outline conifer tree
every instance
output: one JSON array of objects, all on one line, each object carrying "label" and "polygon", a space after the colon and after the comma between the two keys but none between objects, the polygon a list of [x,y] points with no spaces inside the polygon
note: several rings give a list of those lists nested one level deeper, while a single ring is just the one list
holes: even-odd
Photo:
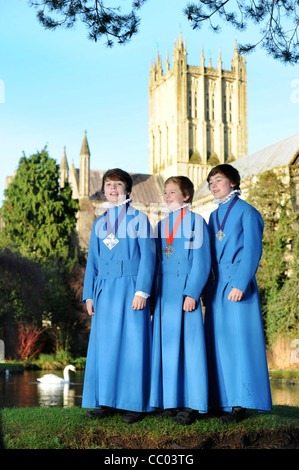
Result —
[{"label": "conifer tree", "polygon": [[24,155],[19,161],[19,165],[13,180],[5,191],[5,200],[1,212],[4,222],[4,227],[1,237],[2,244],[30,258],[41,259],[56,258],[65,260],[71,257],[72,251],[71,239],[76,227],[76,215],[78,208],[78,203],[71,196],[71,187],[67,184],[60,192],[58,166],[53,158],[49,156],[46,148],[28,158]]},{"label": "conifer tree", "polygon": [[261,295],[262,311],[264,315],[267,339],[270,346],[274,344],[280,334],[283,337],[294,335],[298,328],[299,277],[298,258],[299,252],[298,221],[298,215],[292,204],[289,184],[283,181],[274,169],[266,172],[259,176],[258,180],[249,193],[248,201],[259,210],[264,220],[263,253],[257,275],[257,280]]},{"label": "conifer tree", "polygon": [[[245,31],[248,24],[257,25],[257,31],[252,35],[253,42],[240,46],[240,52],[250,52],[260,45],[266,49],[267,53],[276,59],[285,63],[296,64],[299,60],[298,46],[299,28],[298,16],[299,12],[299,5],[298,0],[286,0],[282,1],[272,0],[267,1],[261,0],[247,0],[242,2],[231,0],[197,0],[195,1],[187,1],[183,13],[190,22],[193,29],[199,29],[201,25],[207,23],[214,32],[219,32],[221,28],[220,23],[225,22],[229,24],[239,31]],[[148,0],[135,0],[110,2],[103,0],[28,0],[30,6],[36,7],[38,20],[47,29],[53,30],[58,27],[72,28],[79,20],[86,26],[89,38],[95,41],[102,38],[106,38],[106,44],[111,47],[116,42],[124,45],[137,33],[141,20],[139,14],[140,9]],[[128,9],[128,13],[123,13],[124,8]]]}]

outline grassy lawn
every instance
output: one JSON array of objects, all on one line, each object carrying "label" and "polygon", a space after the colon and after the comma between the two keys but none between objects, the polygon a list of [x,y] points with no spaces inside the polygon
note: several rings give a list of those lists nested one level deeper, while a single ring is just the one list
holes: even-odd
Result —
[{"label": "grassy lawn", "polygon": [[271,413],[259,413],[255,411],[248,411],[248,418],[239,423],[227,425],[219,423],[216,417],[206,417],[197,421],[189,426],[174,425],[171,418],[166,419],[153,415],[148,415],[140,422],[129,425],[122,422],[121,415],[117,415],[99,420],[94,420],[84,417],[84,410],[78,407],[66,408],[7,408],[0,411],[0,431],[2,428],[2,447],[9,449],[206,449],[227,448],[231,449],[252,448],[292,449],[299,448],[299,407],[275,406]]}]

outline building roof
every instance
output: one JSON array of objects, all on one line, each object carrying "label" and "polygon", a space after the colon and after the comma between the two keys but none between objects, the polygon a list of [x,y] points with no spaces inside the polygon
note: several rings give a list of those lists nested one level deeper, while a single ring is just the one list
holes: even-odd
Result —
[{"label": "building roof", "polygon": [[[287,166],[292,163],[295,158],[299,153],[299,133],[296,134],[277,142],[254,153],[238,159],[230,164],[239,171],[241,177],[241,181],[274,168]],[[194,198],[195,199],[199,199],[207,195],[209,191],[207,183],[203,182],[196,192]]]},{"label": "building roof", "polygon": [[[147,206],[154,202],[159,204],[163,202],[163,191],[164,185],[162,177],[153,175],[136,173],[130,173],[133,180],[133,186],[131,195],[133,202],[143,204]],[[102,179],[105,171],[101,170],[90,170],[90,199],[94,201],[105,201],[106,199],[101,191],[102,183]]]}]

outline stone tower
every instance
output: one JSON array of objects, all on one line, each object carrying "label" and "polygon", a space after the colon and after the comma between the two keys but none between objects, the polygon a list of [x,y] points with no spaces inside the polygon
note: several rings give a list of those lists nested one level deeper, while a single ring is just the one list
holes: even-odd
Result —
[{"label": "stone tower", "polygon": [[174,45],[172,69],[169,64],[168,55],[166,57],[165,70],[163,74],[160,56],[158,52],[156,62],[151,65],[149,85],[149,172],[153,174],[159,174],[166,178],[172,175],[184,175],[189,177],[193,182],[196,188],[202,183],[211,167],[219,163],[229,162],[241,157],[247,155],[247,81],[245,57],[239,55],[236,42],[231,65],[231,70],[227,71],[222,68],[222,62],[220,49],[217,68],[213,68],[210,59],[209,66],[205,66],[204,54],[202,49],[200,66],[188,66],[187,61],[187,51],[181,35]]},{"label": "stone tower", "polygon": [[68,180],[69,168],[68,166],[66,154],[66,149],[64,146],[64,150],[61,162],[59,168],[59,184],[60,188],[64,188],[66,180],[67,182]]},{"label": "stone tower", "polygon": [[80,160],[79,183],[79,198],[89,198],[90,180],[90,153],[88,144],[87,140],[86,131],[85,132],[84,137],[81,149],[80,156]]}]

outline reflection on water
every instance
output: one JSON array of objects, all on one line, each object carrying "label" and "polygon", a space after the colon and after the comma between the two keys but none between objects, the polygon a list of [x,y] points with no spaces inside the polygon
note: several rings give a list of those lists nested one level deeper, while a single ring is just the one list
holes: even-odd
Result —
[{"label": "reflection on water", "polygon": [[58,406],[62,402],[62,407],[69,407],[74,406],[75,402],[75,390],[70,388],[70,384],[44,384],[38,383],[37,388],[38,400],[39,406]]},{"label": "reflection on water", "polygon": [[[45,371],[26,371],[20,374],[0,375],[0,408],[9,407],[26,407],[43,406],[48,407],[55,406],[62,407],[81,406],[84,375],[84,371],[78,371],[71,376],[71,382],[68,384],[61,384],[57,385],[53,384],[45,384],[37,382],[37,378],[45,374]],[[295,384],[275,379],[271,379],[271,388],[273,404],[278,405],[299,406],[299,384],[298,380]],[[62,372],[58,371],[57,374],[62,376]]]},{"label": "reflection on water", "polygon": [[284,405],[295,406],[299,407],[299,382],[283,381],[273,378],[270,383],[271,385],[272,400],[274,405]]},{"label": "reflection on water", "polygon": [[84,374],[84,371],[79,371],[72,375],[70,384],[46,384],[37,382],[37,378],[45,374],[45,371],[26,371],[20,374],[0,375],[0,408],[9,407],[25,407],[44,406],[48,407],[53,406],[66,407],[77,406],[81,406]]}]

